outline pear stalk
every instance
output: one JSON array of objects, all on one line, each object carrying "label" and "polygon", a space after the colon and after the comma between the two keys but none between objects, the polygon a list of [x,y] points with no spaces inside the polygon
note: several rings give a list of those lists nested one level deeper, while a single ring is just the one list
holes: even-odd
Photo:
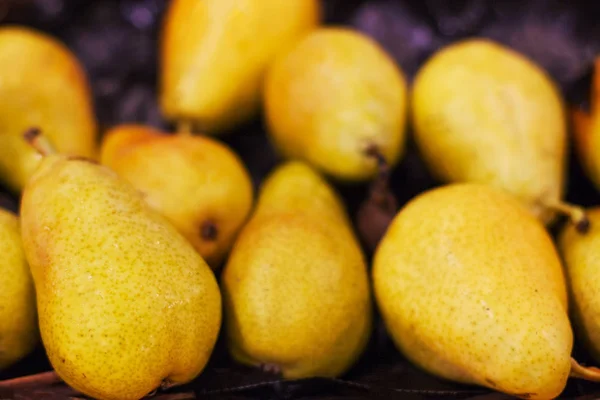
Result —
[{"label": "pear stalk", "polygon": [[594,367],[585,367],[578,363],[575,359],[571,358],[571,368],[570,377],[590,381],[596,382],[600,382],[600,368]]},{"label": "pear stalk", "polygon": [[581,207],[564,202],[553,202],[545,204],[547,208],[568,217],[572,224],[574,225],[578,232],[584,234],[588,232],[590,228],[590,222],[583,208]]},{"label": "pear stalk", "polygon": [[23,137],[40,155],[45,156],[51,155],[56,153],[56,150],[48,138],[42,134],[39,128],[35,127],[31,127],[24,132]]},{"label": "pear stalk", "polygon": [[398,208],[397,200],[389,188],[389,181],[391,173],[390,165],[385,158],[377,146],[371,145],[365,150],[365,155],[376,160],[378,168],[378,172],[371,185],[367,199],[363,203],[358,211],[357,220],[358,229],[362,240],[370,250],[374,250],[386,231],[393,218],[397,212]]},{"label": "pear stalk", "polygon": [[188,120],[182,120],[177,122],[177,130],[176,134],[183,136],[189,136],[193,135],[192,123]]}]

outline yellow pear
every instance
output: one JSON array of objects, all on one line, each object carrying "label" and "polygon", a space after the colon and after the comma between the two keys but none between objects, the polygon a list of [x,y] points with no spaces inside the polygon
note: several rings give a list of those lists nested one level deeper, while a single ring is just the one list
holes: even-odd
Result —
[{"label": "yellow pear", "polygon": [[26,27],[7,26],[0,28],[0,179],[14,192],[20,192],[29,177],[34,171],[41,158],[35,151],[22,140],[22,134],[31,127],[41,128],[57,150],[65,154],[89,157],[95,157],[97,130],[90,89],[85,72],[73,54],[59,41],[43,33]]},{"label": "yellow pear", "polygon": [[572,317],[576,332],[596,360],[600,363],[600,256],[600,207],[595,207],[586,211],[591,223],[591,230],[585,234],[578,232],[571,226],[565,226],[559,238],[559,245],[565,264],[572,302],[571,307]]},{"label": "yellow pear", "polygon": [[477,183],[456,183],[425,192],[408,203],[396,216],[375,254],[372,274],[376,300],[387,328],[397,346],[412,362],[434,375],[461,383],[480,385],[521,398],[548,399],[557,397],[563,390],[569,375],[597,379],[597,373],[581,366],[570,358],[573,342],[573,336],[567,312],[567,289],[559,256],[545,227],[514,197],[499,189]]},{"label": "yellow pear", "polygon": [[0,370],[11,365],[32,351],[38,341],[39,335],[37,322],[35,290],[28,265],[25,258],[21,241],[18,218],[10,212],[0,209],[0,268]]},{"label": "yellow pear", "polygon": [[220,264],[233,243],[235,237],[251,210],[253,199],[253,188],[249,174],[240,158],[225,144],[206,137],[183,134],[170,135],[144,125],[122,125],[114,128],[105,135],[101,150],[101,163],[111,168],[141,191],[148,203],[167,218],[194,246],[213,269]]},{"label": "yellow pear", "polygon": [[572,110],[575,148],[580,161],[586,173],[598,190],[600,190],[600,97],[600,56],[595,61],[593,79],[590,100],[590,113],[577,109]]},{"label": "yellow pear", "polygon": [[24,189],[21,207],[21,228],[25,254],[30,265],[36,290],[41,337],[49,359],[57,374],[69,385],[88,396],[103,400],[137,400],[160,387],[168,387],[189,382],[203,370],[215,344],[221,321],[221,300],[217,282],[210,268],[184,237],[159,214],[150,207],[132,186],[107,167],[89,161],[57,154],[47,154]]},{"label": "yellow pear", "polygon": [[265,84],[264,100],[269,132],[275,146],[283,156],[308,162],[323,172],[341,181],[362,181],[372,178],[378,171],[376,159],[368,154],[371,149],[376,149],[390,166],[395,166],[404,152],[407,90],[403,72],[389,55],[374,40],[359,32],[348,28],[327,27],[314,30],[277,58],[269,69]]},{"label": "yellow pear", "polygon": [[278,167],[262,186],[256,212],[239,235],[222,275],[222,290],[224,302],[225,326],[230,352],[237,361],[245,364],[259,366],[282,373],[285,378],[332,377],[340,375],[350,367],[363,351],[371,332],[372,313],[367,269],[363,255],[352,230],[343,205],[337,195],[321,176],[305,164],[298,162],[290,162]]},{"label": "yellow pear", "polygon": [[254,116],[259,107],[264,71],[276,54],[292,45],[296,40],[319,24],[321,18],[320,1],[314,0],[172,0],[168,9],[161,38],[160,75],[160,105],[163,113],[169,120],[184,124],[207,134],[217,134]]},{"label": "yellow pear", "polygon": [[564,104],[557,86],[546,72],[523,55],[490,40],[475,38],[452,44],[433,55],[418,72],[412,89],[411,108],[416,142],[432,173],[443,182],[477,182],[491,185],[512,193],[527,205],[531,212],[545,223],[550,223],[558,211],[569,213],[575,221],[581,218],[581,210],[561,203],[564,190],[567,136]]}]

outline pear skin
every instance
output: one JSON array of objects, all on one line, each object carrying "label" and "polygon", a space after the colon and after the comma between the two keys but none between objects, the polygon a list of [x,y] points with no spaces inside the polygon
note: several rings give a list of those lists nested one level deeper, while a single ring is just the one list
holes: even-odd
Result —
[{"label": "pear skin", "polygon": [[286,378],[323,377],[334,377],[343,373],[355,362],[366,346],[371,330],[372,312],[368,276],[364,258],[341,201],[322,177],[304,163],[290,162],[278,167],[263,184],[256,211],[248,224],[242,229],[222,274],[226,337],[232,357],[239,362],[279,372]]},{"label": "pear skin", "polygon": [[557,212],[576,213],[573,219],[581,218],[581,212],[563,205],[567,142],[565,106],[557,86],[546,72],[523,55],[491,40],[476,38],[454,43],[434,54],[417,73],[412,90],[411,109],[416,143],[431,172],[440,180],[446,182],[475,182],[487,184],[507,191],[522,200],[534,215],[547,224],[555,220]]},{"label": "pear skin", "polygon": [[596,361],[600,363],[600,284],[600,273],[599,268],[600,260],[598,256],[600,247],[600,207],[595,207],[586,211],[591,223],[590,231],[585,234],[578,232],[571,226],[565,226],[559,237],[559,248],[564,260],[571,297],[571,304],[572,318],[576,333]]},{"label": "pear skin", "polygon": [[139,125],[120,125],[105,134],[101,150],[101,163],[111,168],[140,191],[148,203],[170,221],[192,244],[212,268],[217,268],[231,247],[236,235],[251,211],[253,200],[253,189],[250,175],[240,158],[227,145],[207,137],[184,134],[170,135],[147,126]]},{"label": "pear skin", "polygon": [[372,271],[375,296],[385,324],[396,345],[412,362],[432,374],[452,381],[483,386],[518,397],[532,399],[549,399],[557,397],[563,390],[571,371],[573,336],[567,312],[567,292],[564,273],[555,247],[543,224],[528,211],[519,200],[499,189],[476,183],[457,183],[430,190],[411,200],[396,216],[376,252]]},{"label": "pear skin", "polygon": [[88,396],[103,400],[138,400],[160,387],[164,388],[189,382],[203,370],[216,342],[221,320],[221,297],[214,275],[206,263],[183,236],[157,212],[152,209],[132,186],[107,167],[88,161],[55,154],[45,156],[24,189],[21,207],[21,225],[25,254],[30,265],[36,290],[41,337],[49,359],[57,374],[69,385]]},{"label": "pear skin", "polygon": [[572,110],[573,137],[576,153],[585,172],[597,189],[600,190],[600,163],[598,153],[600,150],[600,56],[595,61],[590,100],[590,111],[588,112],[576,108]]},{"label": "pear skin", "polygon": [[259,108],[264,72],[277,53],[289,47],[300,37],[317,26],[321,19],[320,1],[316,0],[172,0],[167,11],[161,41],[160,108],[167,119],[187,125],[206,134],[218,134],[254,116]]},{"label": "pear skin", "polygon": [[35,290],[29,267],[26,261],[21,240],[18,217],[10,212],[0,209],[0,258],[0,313],[0,371],[10,366],[31,352],[39,340],[39,335],[37,319]]},{"label": "pear skin", "polygon": [[287,158],[304,160],[324,173],[341,181],[352,182],[363,181],[373,178],[378,172],[376,159],[368,155],[369,148],[376,148],[391,167],[395,166],[404,153],[407,104],[407,88],[403,72],[381,46],[364,34],[348,28],[324,27],[315,30],[304,37],[294,46],[279,55],[269,69],[265,83],[264,102],[270,137],[279,153]]},{"label": "pear skin", "polygon": [[46,34],[27,27],[13,26],[0,27],[0,178],[14,193],[19,193],[41,160],[40,155],[23,141],[22,134],[31,127],[37,127],[43,129],[47,137],[61,153],[92,158],[96,156],[97,125],[93,109],[91,91],[85,72],[79,62],[66,46]]}]

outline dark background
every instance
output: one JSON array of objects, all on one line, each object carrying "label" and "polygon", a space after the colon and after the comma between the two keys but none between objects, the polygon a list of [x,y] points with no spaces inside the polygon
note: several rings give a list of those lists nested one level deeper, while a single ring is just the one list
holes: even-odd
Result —
[{"label": "dark background", "polygon": [[[445,0],[323,0],[326,23],[350,25],[370,35],[382,44],[397,61],[411,81],[421,64],[436,50],[451,42],[473,36],[485,36],[506,44],[527,55],[547,69],[559,84],[569,104],[586,107],[593,59],[600,51],[600,2],[585,1]],[[141,122],[170,130],[161,117],[156,102],[157,58],[157,37],[166,0],[85,1],[77,0],[0,0],[0,24],[19,23],[35,27],[59,37],[74,51],[87,70],[92,84],[97,115],[102,129],[124,122]],[[357,365],[345,376],[338,380],[320,379],[286,382],[261,371],[234,365],[229,359],[222,342],[218,343],[210,363],[195,383],[177,390],[179,398],[194,398],[194,394],[213,399],[379,399],[383,398],[422,399],[436,398],[496,400],[508,397],[481,389],[455,385],[435,379],[409,365],[394,348],[378,321],[369,349]],[[278,161],[266,138],[262,121],[256,120],[221,138],[242,155],[256,186]],[[431,178],[416,151],[409,135],[407,154],[392,175],[391,186],[401,205],[420,192],[438,184]],[[570,155],[567,200],[587,206],[600,204],[600,196],[583,174],[578,162]],[[36,352],[11,369],[0,374],[0,380],[50,370],[43,349],[39,348]],[[66,398],[78,395],[63,385],[36,388],[18,393],[0,393],[0,398]],[[581,381],[570,381],[563,398],[600,399],[600,385]],[[338,187],[352,215],[366,195],[366,186]],[[0,205],[17,211],[17,201],[0,188]],[[574,350],[582,362],[591,362],[580,349]]]}]

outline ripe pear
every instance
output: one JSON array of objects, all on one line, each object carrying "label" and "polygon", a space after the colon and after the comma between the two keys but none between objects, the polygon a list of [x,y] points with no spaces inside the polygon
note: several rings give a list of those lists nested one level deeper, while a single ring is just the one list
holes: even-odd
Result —
[{"label": "ripe pear", "polygon": [[39,339],[37,320],[35,290],[29,268],[25,258],[22,245],[18,218],[10,212],[0,209],[0,258],[0,370],[8,367],[32,351]]},{"label": "ripe pear", "polygon": [[567,312],[567,290],[561,263],[553,243],[543,224],[530,213],[516,198],[497,188],[477,183],[456,183],[425,192],[409,202],[394,219],[374,256],[373,279],[375,296],[385,324],[395,343],[407,358],[431,374],[458,382],[483,386],[518,397],[533,399],[549,399],[557,397],[563,390],[570,373],[574,376],[589,374],[592,380],[598,374],[577,364],[570,356],[573,344],[573,335]]},{"label": "ripe pear", "polygon": [[565,226],[559,237],[559,247],[563,257],[572,300],[571,306],[573,323],[577,334],[595,359],[600,363],[600,260],[598,256],[600,247],[600,206],[587,210],[587,214],[591,222],[591,230],[585,234],[578,233],[572,226]]},{"label": "ripe pear", "polygon": [[0,179],[15,193],[20,192],[28,178],[35,170],[42,158],[22,140],[22,133],[33,126],[40,127],[57,150],[65,154],[88,157],[94,157],[96,150],[97,127],[93,109],[91,92],[85,72],[79,62],[66,46],[53,37],[30,28],[17,26],[0,27]]},{"label": "ripe pear", "polygon": [[240,158],[226,145],[210,138],[184,134],[170,135],[147,126],[130,124],[115,127],[106,134],[101,149],[101,163],[111,168],[142,192],[147,202],[164,216],[188,239],[209,265],[216,269],[232,245],[237,233],[249,215],[253,200],[253,189],[250,175]]},{"label": "ripe pear", "polygon": [[190,381],[202,371],[212,351],[220,328],[221,314],[221,298],[214,274],[201,257],[181,234],[157,212],[150,208],[138,192],[128,183],[107,167],[82,159],[47,153],[24,189],[21,207],[21,225],[25,254],[30,265],[36,290],[41,337],[51,363],[57,374],[70,386],[92,398],[128,400],[139,399],[158,388],[182,384]]},{"label": "ripe pear", "polygon": [[575,149],[584,170],[597,189],[600,190],[600,160],[598,154],[600,150],[600,56],[595,61],[593,79],[590,100],[590,113],[577,109],[572,110]]},{"label": "ripe pear", "polygon": [[255,213],[239,235],[222,275],[222,290],[224,302],[225,326],[229,349],[234,359],[242,363],[280,372],[285,378],[324,377],[335,377],[347,370],[361,354],[370,336],[372,314],[368,276],[364,258],[341,201],[324,179],[308,166],[300,162],[290,162],[279,166],[263,184]]},{"label": "ripe pear", "polygon": [[208,134],[218,134],[254,116],[260,105],[260,98],[265,70],[277,53],[289,47],[307,32],[315,28],[321,21],[320,1],[313,0],[173,0],[168,8],[161,38],[160,106],[166,118]]},{"label": "ripe pear", "polygon": [[557,211],[565,212],[577,221],[581,218],[581,210],[562,203],[566,158],[566,119],[563,101],[556,85],[548,74],[531,60],[511,49],[487,39],[475,38],[452,44],[432,56],[418,72],[412,89],[411,108],[416,142],[432,173],[443,182],[477,182],[491,185],[510,192],[526,204],[532,213],[546,223],[553,222]]},{"label": "ripe pear", "polygon": [[269,69],[265,83],[264,102],[270,136],[275,146],[284,157],[304,160],[335,179],[350,182],[363,181],[373,178],[378,171],[376,158],[369,155],[370,149],[377,149],[391,168],[397,163],[404,152],[407,91],[404,74],[391,57],[374,40],[359,32],[348,28],[327,27],[315,30],[307,35],[288,51],[280,54]]}]

